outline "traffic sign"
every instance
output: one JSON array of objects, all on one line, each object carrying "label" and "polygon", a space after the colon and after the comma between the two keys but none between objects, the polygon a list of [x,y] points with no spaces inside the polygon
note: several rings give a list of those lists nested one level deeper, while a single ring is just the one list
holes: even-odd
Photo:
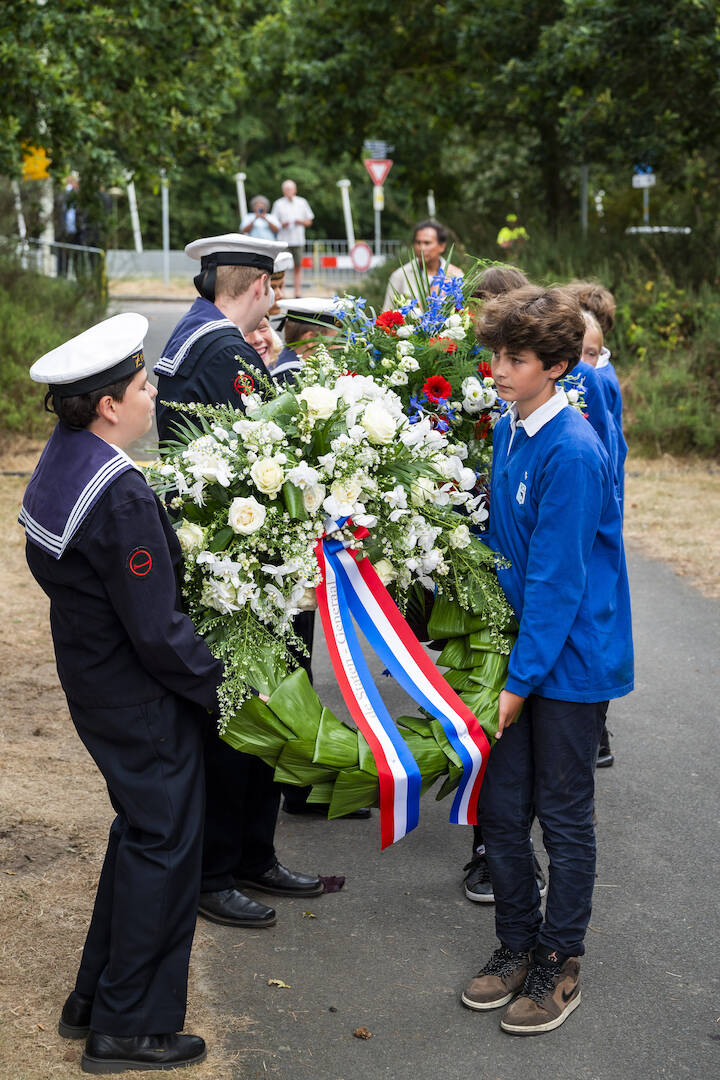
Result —
[{"label": "traffic sign", "polygon": [[360,241],[353,245],[349,253],[354,269],[359,272],[365,272],[370,269],[372,258],[372,251],[370,247],[367,243]]},{"label": "traffic sign", "polygon": [[632,186],[635,188],[647,188],[656,185],[656,174],[652,172],[648,173],[634,174],[632,178]]},{"label": "traffic sign", "polygon": [[376,185],[373,188],[373,209],[378,212],[383,211],[384,209],[384,187]]},{"label": "traffic sign", "polygon": [[393,164],[392,159],[364,159],[364,164],[375,186],[382,186]]}]

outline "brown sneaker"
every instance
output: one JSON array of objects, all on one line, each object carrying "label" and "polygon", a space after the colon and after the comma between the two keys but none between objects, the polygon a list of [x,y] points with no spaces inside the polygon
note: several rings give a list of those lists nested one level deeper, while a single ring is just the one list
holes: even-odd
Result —
[{"label": "brown sneaker", "polygon": [[486,1010],[502,1006],[511,1000],[522,988],[529,968],[529,954],[525,952],[515,952],[501,945],[494,953],[483,969],[470,982],[461,995],[462,1003],[473,1010]]},{"label": "brown sneaker", "polygon": [[507,1009],[501,1021],[501,1028],[510,1033],[521,1035],[539,1034],[559,1027],[581,1002],[579,959],[570,957],[562,964],[547,966],[535,963],[531,966],[521,992]]}]

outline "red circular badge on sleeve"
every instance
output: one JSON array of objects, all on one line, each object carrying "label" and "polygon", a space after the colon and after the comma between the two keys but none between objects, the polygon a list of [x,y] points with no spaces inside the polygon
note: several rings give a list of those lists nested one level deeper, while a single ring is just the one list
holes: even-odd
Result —
[{"label": "red circular badge on sleeve", "polygon": [[151,554],[147,549],[141,548],[136,548],[129,554],[127,563],[128,568],[134,576],[143,577],[150,573],[153,563]]},{"label": "red circular badge on sleeve", "polygon": [[254,388],[254,381],[249,374],[240,372],[234,380],[234,389],[239,394],[250,394]]}]

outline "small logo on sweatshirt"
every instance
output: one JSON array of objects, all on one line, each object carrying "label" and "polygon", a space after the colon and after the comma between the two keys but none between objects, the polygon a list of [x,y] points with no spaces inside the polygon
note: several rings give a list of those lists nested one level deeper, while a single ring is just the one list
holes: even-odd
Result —
[{"label": "small logo on sweatshirt", "polygon": [[519,505],[523,505],[525,501],[527,489],[525,483],[521,482],[518,487],[516,494],[516,500]]}]

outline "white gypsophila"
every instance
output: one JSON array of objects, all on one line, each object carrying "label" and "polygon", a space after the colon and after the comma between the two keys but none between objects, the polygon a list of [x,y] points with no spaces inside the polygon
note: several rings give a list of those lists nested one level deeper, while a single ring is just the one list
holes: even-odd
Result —
[{"label": "white gypsophila", "polygon": [[288,471],[287,475],[287,479],[302,491],[317,485],[319,478],[319,474],[316,469],[309,465],[305,460],[301,460],[298,464]]},{"label": "white gypsophila", "polygon": [[228,523],[234,532],[243,535],[252,534],[262,527],[266,518],[266,507],[257,501],[253,495],[247,498],[241,497],[233,499],[228,512]]},{"label": "white gypsophila", "polygon": [[326,419],[330,417],[337,407],[338,395],[336,391],[328,387],[318,384],[305,387],[298,395],[298,399],[306,403],[310,422],[312,426],[319,420]]},{"label": "white gypsophila", "polygon": [[370,441],[376,444],[388,444],[393,441],[398,423],[382,402],[369,402],[362,414],[361,423],[367,432]]},{"label": "white gypsophila", "polygon": [[176,534],[182,550],[188,554],[194,551],[199,550],[203,547],[205,540],[205,530],[197,524],[183,519],[180,526],[176,531]]},{"label": "white gypsophila", "polygon": [[307,511],[314,515],[321,507],[326,495],[326,486],[320,483],[316,483],[307,487],[303,490],[303,503]]},{"label": "white gypsophila", "polygon": [[331,448],[334,453],[339,454],[344,450],[351,446],[353,441],[347,433],[343,432],[331,442]]},{"label": "white gypsophila", "polygon": [[395,581],[398,575],[396,570],[388,559],[383,558],[373,565],[375,570],[382,584],[386,586]]},{"label": "white gypsophila", "polygon": [[467,525],[463,523],[457,526],[448,536],[448,543],[451,548],[460,550],[468,547],[471,542],[471,534]]},{"label": "white gypsophila", "polygon": [[282,464],[277,457],[266,457],[260,459],[253,464],[250,470],[250,476],[257,488],[264,494],[275,497],[285,480],[285,476]]}]

